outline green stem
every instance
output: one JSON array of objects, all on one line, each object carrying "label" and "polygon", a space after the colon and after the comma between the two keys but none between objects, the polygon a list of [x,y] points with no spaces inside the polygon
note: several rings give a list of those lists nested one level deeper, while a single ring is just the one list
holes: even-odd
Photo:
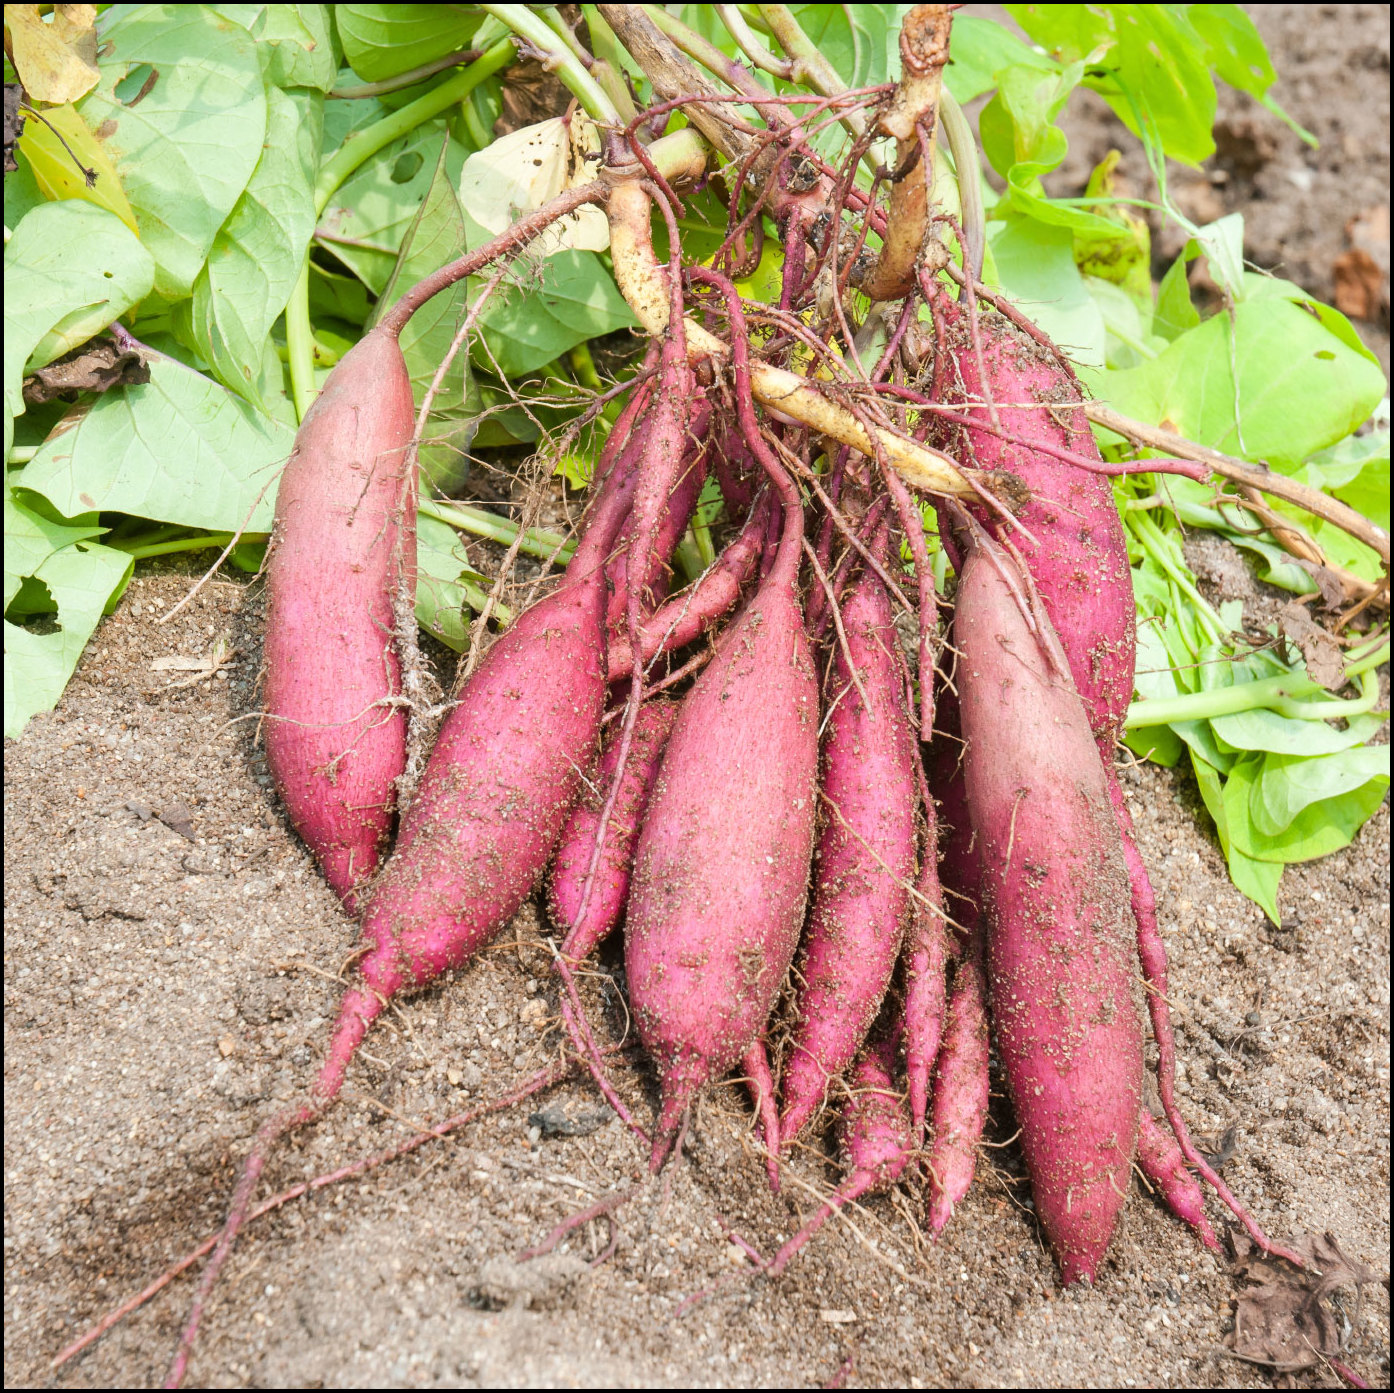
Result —
[{"label": "green stem", "polygon": [[476,61],[482,55],[478,49],[467,49],[455,52],[411,70],[377,82],[346,88],[336,88],[327,94],[329,99],[348,100],[367,99],[399,91],[425,80],[448,68]]},{"label": "green stem", "polygon": [[[466,604],[477,614],[483,612],[488,602],[488,595],[476,585],[462,578],[456,582],[459,586]],[[500,626],[505,628],[511,623],[513,616],[512,608],[496,601],[491,615]]]},{"label": "green stem", "polygon": [[962,249],[974,279],[981,279],[985,251],[986,225],[981,173],[976,141],[966,117],[953,95],[944,86],[940,96],[940,119],[949,151],[953,159],[959,194],[961,225],[966,246]]},{"label": "green stem", "polygon": [[307,254],[285,312],[286,345],[292,400],[298,421],[303,421],[316,397],[314,374],[314,341],[309,306],[309,258]]},{"label": "green stem", "polygon": [[507,65],[515,55],[511,39],[504,39],[492,46],[478,60],[438,87],[370,126],[347,137],[343,145],[321,167],[314,190],[316,216],[321,215],[334,194],[367,160],[398,139],[460,102],[484,80]]},{"label": "green stem", "polygon": [[1358,679],[1362,691],[1358,699],[1311,701],[1307,699],[1324,693],[1325,689],[1303,673],[1290,673],[1205,692],[1134,702],[1129,709],[1124,729],[1134,729],[1216,718],[1250,710],[1269,709],[1294,719],[1318,721],[1356,716],[1372,711],[1379,697],[1378,680],[1370,668],[1361,672],[1347,671],[1347,676]]},{"label": "green stem", "polygon": [[570,90],[593,120],[602,125],[615,126],[622,124],[613,103],[593,78],[568,44],[561,40],[545,20],[522,4],[485,4],[479,8],[498,19],[548,57],[549,66],[561,82]]},{"label": "green stem", "polygon": [[1140,512],[1128,514],[1126,521],[1144,547],[1154,558],[1180,590],[1190,599],[1216,642],[1222,641],[1226,631],[1222,619],[1196,587],[1192,578],[1184,566],[1176,563],[1173,544],[1145,514]]},{"label": "green stem", "polygon": [[[511,546],[519,531],[518,524],[498,515],[456,503],[442,503],[431,500],[422,500],[417,508],[421,514],[473,535],[507,546]],[[530,529],[525,534],[519,549],[523,554],[564,564],[571,559],[575,543],[557,534],[538,529]]]},{"label": "green stem", "polygon": [[[370,158],[412,130],[464,100],[481,82],[508,64],[514,56],[514,45],[508,38],[492,46],[479,59],[436,88],[379,121],[352,135],[321,167],[314,186],[314,206],[317,220],[340,187]],[[286,333],[292,398],[299,420],[303,420],[315,398],[313,337],[309,309],[308,248],[303,268],[286,309]]]},{"label": "green stem", "polygon": [[[143,542],[138,539],[132,542],[110,544],[136,560],[142,560],[157,556],[213,549],[222,550],[233,540],[235,533],[224,532],[160,542]],[[254,544],[267,541],[267,534],[253,533],[243,533],[239,541]]]}]

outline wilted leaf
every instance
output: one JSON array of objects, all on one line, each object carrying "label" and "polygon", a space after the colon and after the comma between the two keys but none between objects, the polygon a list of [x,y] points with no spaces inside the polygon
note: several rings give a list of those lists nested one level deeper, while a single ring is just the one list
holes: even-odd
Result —
[{"label": "wilted leaf", "polygon": [[95,5],[55,4],[51,23],[41,19],[38,5],[5,5],[6,48],[22,85],[32,101],[58,105],[74,101],[92,89],[98,81]]},{"label": "wilted leaf", "polygon": [[[44,121],[29,118],[17,143],[43,196],[52,200],[81,199],[111,211],[134,232],[138,231],[136,216],[123,189],[114,164],[106,148],[70,104],[45,110]],[[86,176],[89,171],[96,177],[90,183]],[[8,206],[9,190],[7,180],[6,197]]]},{"label": "wilted leaf", "polygon": [[1339,1358],[1344,1351],[1344,1319],[1324,1304],[1327,1297],[1345,1286],[1359,1289],[1380,1279],[1365,1263],[1345,1257],[1334,1235],[1329,1233],[1299,1236],[1286,1244],[1305,1261],[1300,1269],[1285,1259],[1263,1255],[1242,1232],[1234,1235],[1236,1258],[1234,1274],[1253,1283],[1235,1298],[1235,1325],[1228,1342],[1240,1358],[1286,1374],[1320,1366],[1324,1359]]},{"label": "wilted leaf", "polygon": [[1278,622],[1281,634],[1301,650],[1308,674],[1329,691],[1338,691],[1346,682],[1341,645],[1331,633],[1313,621],[1307,607],[1299,601],[1289,602],[1279,613]]},{"label": "wilted leaf", "polygon": [[[466,215],[471,249],[496,236],[523,214],[537,208],[564,190],[589,181],[593,172],[585,157],[600,146],[593,124],[579,111],[568,120],[554,117],[503,136],[467,159],[459,180],[460,204]],[[608,224],[603,210],[587,205],[532,242],[532,255],[548,255],[568,247],[596,251],[609,248]]]},{"label": "wilted leaf", "polygon": [[21,389],[24,372],[42,367],[99,332],[149,293],[155,272],[150,255],[122,222],[111,213],[85,202],[44,203],[25,214],[6,247],[4,274],[6,456],[13,442],[13,418],[24,413]]},{"label": "wilted leaf", "polygon": [[25,378],[22,395],[26,405],[35,406],[56,400],[74,401],[81,392],[99,394],[120,386],[143,385],[149,381],[149,369],[138,352],[120,349],[111,340],[102,340],[79,347]]}]

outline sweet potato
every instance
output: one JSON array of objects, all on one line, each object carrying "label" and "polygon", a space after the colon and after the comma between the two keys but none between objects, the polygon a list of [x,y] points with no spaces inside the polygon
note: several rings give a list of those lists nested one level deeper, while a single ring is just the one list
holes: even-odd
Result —
[{"label": "sweet potato", "polygon": [[[648,615],[666,592],[666,574],[669,563],[691,520],[707,474],[708,449],[704,437],[710,412],[704,401],[694,403],[692,417],[688,424],[688,441],[672,487],[659,518],[640,604],[641,615]],[[627,615],[629,576],[629,555],[637,519],[632,514],[620,537],[617,549],[607,566],[607,575],[611,588],[607,609],[607,623],[612,631],[624,629]]]},{"label": "sweet potato", "polygon": [[840,1131],[847,1175],[837,1189],[798,1233],[786,1242],[764,1270],[768,1276],[776,1276],[829,1218],[845,1205],[891,1187],[902,1174],[912,1152],[909,1117],[903,1096],[895,1089],[891,1074],[895,1053],[894,1036],[877,1039],[858,1060],[849,1077],[850,1095],[843,1109]]},{"label": "sweet potato", "polygon": [[[770,509],[759,501],[744,528],[690,590],[678,594],[657,608],[642,624],[640,635],[642,659],[646,664],[660,653],[679,650],[705,632],[734,607],[746,582],[751,578],[763,547]],[[623,628],[612,630],[608,652],[609,681],[616,684],[633,674],[633,659],[628,637]]]},{"label": "sweet potato", "polygon": [[376,330],[363,338],[337,365],[305,418],[280,481],[268,567],[268,603],[264,646],[267,762],[292,824],[317,858],[333,890],[352,910],[358,886],[375,872],[392,823],[396,781],[406,762],[406,721],[395,638],[394,597],[399,586],[414,587],[416,487],[406,468],[415,415],[409,377],[396,336]]},{"label": "sweet potato", "polygon": [[915,871],[917,793],[914,766],[917,753],[905,701],[905,688],[889,598],[879,578],[867,569],[841,608],[847,646],[835,646],[823,758],[820,818],[813,905],[801,955],[794,1034],[785,1062],[780,1133],[782,1144],[798,1134],[822,1104],[828,1087],[854,1058],[880,1008],[910,920],[910,883]]},{"label": "sweet potato", "polygon": [[590,872],[603,803],[613,784],[620,743],[616,726],[606,744],[593,782],[570,816],[561,837],[550,878],[550,905],[553,919],[568,930],[561,952],[575,961],[586,957],[617,923],[627,898],[634,848],[655,775],[678,708],[674,701],[655,699],[644,703],[637,718],[628,763],[615,804],[592,888],[582,917],[585,883]]},{"label": "sweet potato", "polygon": [[1043,612],[1024,613],[1019,574],[1010,558],[983,536],[964,561],[955,616],[968,805],[981,847],[993,1020],[1041,1220],[1060,1261],[1065,1281],[1093,1280],[1123,1204],[1137,1142],[1142,1082],[1142,1029],[1132,990],[1135,956],[1128,878],[1103,772],[1086,713]]},{"label": "sweet potato", "polygon": [[775,564],[753,599],[726,631],[715,654],[684,701],[666,749],[637,848],[626,921],[625,948],[631,1003],[642,1042],[659,1069],[663,1095],[651,1163],[662,1165],[693,1095],[743,1057],[761,1032],[793,958],[804,909],[813,840],[818,752],[818,691],[797,588],[803,533],[799,495],[759,434],[750,393],[747,344],[737,329],[733,355],[737,401],[745,436],[783,503],[784,530]]},{"label": "sweet potato", "polygon": [[935,1069],[931,1138],[925,1164],[928,1181],[927,1224],[936,1236],[946,1226],[958,1202],[968,1193],[975,1172],[977,1148],[987,1117],[989,1101],[989,1037],[985,981],[980,938],[975,941],[958,965],[950,998],[943,1041]]},{"label": "sweet potato", "polygon": [[391,858],[373,887],[365,909],[359,981],[345,993],[324,1064],[306,1099],[277,1111],[259,1130],[239,1177],[220,1239],[202,1275],[169,1377],[175,1386],[182,1378],[208,1295],[245,1219],[258,1181],[275,1143],[288,1132],[316,1118],[339,1095],[349,1063],[370,1026],[401,990],[424,985],[462,962],[510,920],[545,869],[598,738],[605,693],[604,564],[624,516],[612,493],[600,506],[558,589],[520,615],[484,656],[443,725]]},{"label": "sweet potato", "polygon": [[1152,1117],[1151,1112],[1144,1108],[1140,1116],[1138,1151],[1138,1164],[1144,1175],[1160,1192],[1173,1214],[1194,1228],[1204,1245],[1219,1252],[1220,1245],[1204,1213],[1203,1196],[1199,1185],[1187,1169],[1181,1152],[1169,1130]]},{"label": "sweet potato", "polygon": [[[1123,529],[1108,477],[1063,461],[1040,449],[1008,442],[990,431],[992,401],[1001,429],[1024,441],[1042,443],[1096,459],[1101,458],[1081,406],[1081,385],[1061,361],[996,313],[980,317],[984,377],[969,336],[966,307],[947,302],[943,309],[966,414],[983,424],[962,431],[967,457],[984,469],[1009,471],[1025,484],[1031,496],[1017,516],[1035,542],[1018,529],[1010,529],[1062,644],[1094,733],[1112,746],[1132,697],[1135,662],[1135,608]],[[999,515],[987,519],[990,530],[999,535],[1007,529]]]}]

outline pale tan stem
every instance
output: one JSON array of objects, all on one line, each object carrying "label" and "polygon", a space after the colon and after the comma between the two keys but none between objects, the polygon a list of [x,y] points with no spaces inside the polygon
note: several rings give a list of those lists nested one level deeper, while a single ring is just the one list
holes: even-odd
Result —
[{"label": "pale tan stem", "polygon": [[901,30],[902,77],[894,99],[879,120],[879,129],[896,140],[899,168],[914,164],[893,186],[884,242],[879,262],[860,287],[874,302],[901,299],[915,288],[916,268],[929,224],[928,181],[932,176],[933,157],[943,70],[948,59],[951,12],[949,5],[916,5],[906,17]]},{"label": "pale tan stem", "polygon": [[1261,466],[1252,465],[1159,427],[1153,427],[1126,417],[1099,402],[1085,401],[1082,406],[1089,420],[1138,445],[1159,450],[1175,456],[1200,462],[1225,477],[1296,505],[1343,530],[1376,552],[1387,568],[1390,562],[1389,534],[1347,505],[1316,489]]},{"label": "pale tan stem", "polygon": [[[854,416],[801,376],[752,358],[750,370],[753,395],[761,405],[873,458],[881,453],[911,487],[928,492],[975,498],[976,492],[950,457],[883,427],[873,427],[875,440]],[[666,275],[654,255],[649,226],[650,195],[636,183],[614,186],[608,201],[612,255],[619,289],[647,332],[659,339],[668,331],[670,309]],[[729,345],[689,318],[683,320],[689,357],[694,363],[706,358],[724,359],[730,355]]]}]

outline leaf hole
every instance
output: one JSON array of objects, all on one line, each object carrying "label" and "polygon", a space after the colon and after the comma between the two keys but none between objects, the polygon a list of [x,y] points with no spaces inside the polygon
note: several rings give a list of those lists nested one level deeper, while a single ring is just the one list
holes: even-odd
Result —
[{"label": "leaf hole", "polygon": [[158,70],[148,64],[139,64],[127,70],[126,75],[115,85],[114,92],[118,100],[129,107],[133,107],[147,96],[158,78]]},{"label": "leaf hole", "polygon": [[403,184],[410,182],[420,170],[424,162],[424,156],[419,151],[408,151],[399,156],[393,165],[390,177],[394,183]]}]

